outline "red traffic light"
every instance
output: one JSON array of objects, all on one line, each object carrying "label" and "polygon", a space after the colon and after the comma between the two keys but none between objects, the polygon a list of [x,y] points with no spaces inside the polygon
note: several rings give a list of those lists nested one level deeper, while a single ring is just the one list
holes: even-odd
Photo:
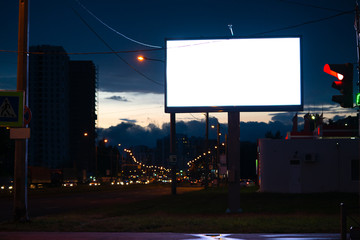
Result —
[{"label": "red traffic light", "polygon": [[350,62],[345,64],[326,64],[324,67],[324,72],[329,74],[337,78],[339,80],[333,81],[332,86],[332,87],[340,91],[341,95],[336,95],[332,96],[332,101],[339,103],[341,107],[348,108],[352,108],[353,106],[353,66]]},{"label": "red traffic light", "polygon": [[331,69],[329,64],[325,64],[324,69],[323,69],[325,73],[327,73],[333,76],[334,76],[340,80],[343,80],[344,76],[341,74],[332,70]]}]

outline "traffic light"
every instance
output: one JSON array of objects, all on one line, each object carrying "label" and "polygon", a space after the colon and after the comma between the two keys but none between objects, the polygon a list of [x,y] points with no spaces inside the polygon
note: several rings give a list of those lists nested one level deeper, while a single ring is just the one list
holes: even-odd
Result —
[{"label": "traffic light", "polygon": [[337,78],[339,80],[337,80],[332,83],[332,87],[340,91],[341,95],[336,95],[332,96],[332,101],[339,103],[343,108],[352,108],[353,106],[353,66],[350,62],[345,64],[326,64],[324,67],[324,72],[329,74]]}]

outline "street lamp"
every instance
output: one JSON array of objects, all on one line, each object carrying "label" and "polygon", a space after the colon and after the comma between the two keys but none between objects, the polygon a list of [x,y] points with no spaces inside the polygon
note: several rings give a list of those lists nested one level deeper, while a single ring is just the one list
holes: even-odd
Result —
[{"label": "street lamp", "polygon": [[145,60],[145,58],[141,55],[140,54],[137,58],[139,62],[140,61],[141,62]]},{"label": "street lamp", "polygon": [[160,59],[149,58],[142,55],[140,55],[137,57],[138,61],[143,62],[144,60],[155,61],[161,62],[165,63],[165,61]]},{"label": "street lamp", "polygon": [[[171,159],[175,159],[175,160],[172,160],[172,166],[171,170],[172,174],[172,184],[171,189],[172,195],[176,195],[176,128],[176,124],[175,113],[170,113],[170,154],[169,158]],[[155,61],[165,63],[165,60],[150,58],[140,55],[137,57],[138,61],[143,62],[144,60]]]}]

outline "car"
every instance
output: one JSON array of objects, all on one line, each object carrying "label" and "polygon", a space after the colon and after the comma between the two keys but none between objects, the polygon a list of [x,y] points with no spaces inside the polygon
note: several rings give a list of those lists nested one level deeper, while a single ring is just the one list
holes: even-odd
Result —
[{"label": "car", "polygon": [[66,181],[61,185],[64,187],[73,187],[77,186],[77,182],[71,181]]},{"label": "car", "polygon": [[89,186],[100,186],[101,185],[100,182],[94,181],[93,181],[89,183]]},{"label": "car", "polygon": [[240,179],[240,186],[245,187],[251,187],[255,186],[255,182],[253,180],[249,179]]},{"label": "car", "polygon": [[111,182],[111,185],[121,185],[121,181],[117,180],[115,180]]},{"label": "car", "polygon": [[9,191],[13,190],[13,185],[1,185],[0,188],[0,190],[5,191],[5,190],[9,190]]},{"label": "car", "polygon": [[149,184],[151,182],[148,180],[143,180],[142,179],[141,184]]},{"label": "car", "polygon": [[13,189],[13,181],[11,180],[9,181],[8,181],[1,183],[0,188],[0,189],[2,192],[5,191],[10,191],[10,193]]},{"label": "car", "polygon": [[189,179],[190,185],[198,185],[196,184],[200,183],[200,181],[196,179],[191,179],[190,181]]}]

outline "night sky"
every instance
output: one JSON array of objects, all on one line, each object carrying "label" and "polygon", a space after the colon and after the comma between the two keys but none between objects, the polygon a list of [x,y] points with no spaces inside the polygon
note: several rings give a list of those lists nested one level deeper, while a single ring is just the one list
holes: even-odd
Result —
[{"label": "night sky", "polygon": [[[155,61],[139,63],[136,58],[139,53],[151,58],[164,60],[165,52],[163,48],[166,38],[194,38],[231,37],[228,25],[232,24],[235,37],[261,37],[302,35],[302,54],[304,90],[304,112],[310,111],[318,113],[324,110],[324,115],[330,118],[336,115],[356,115],[356,109],[342,109],[331,101],[331,96],[337,94],[337,90],[331,88],[333,78],[322,71],[325,63],[357,63],[356,44],[354,25],[355,10],[355,1],[314,0],[264,0],[254,1],[232,0],[174,0],[170,1],[158,0],[133,0],[129,1],[107,0],[79,0],[30,0],[30,27],[29,42],[31,46],[45,44],[62,46],[70,55],[70,60],[92,60],[99,69],[99,127],[107,128],[122,123],[135,123],[146,127],[149,123],[160,127],[164,122],[169,121],[169,114],[164,114],[164,64]],[[13,51],[17,51],[18,1],[0,0],[0,25],[1,29],[0,48],[0,89],[16,89],[16,73],[17,55]],[[241,121],[252,121],[265,122],[285,119],[289,121],[294,113],[250,113],[241,115]],[[192,120],[203,119],[203,114],[180,114],[178,120]],[[354,68],[354,93],[359,89],[356,85],[358,75]],[[222,114],[218,120],[226,122],[226,115]],[[92,54],[71,54],[73,53],[94,53]]]}]

